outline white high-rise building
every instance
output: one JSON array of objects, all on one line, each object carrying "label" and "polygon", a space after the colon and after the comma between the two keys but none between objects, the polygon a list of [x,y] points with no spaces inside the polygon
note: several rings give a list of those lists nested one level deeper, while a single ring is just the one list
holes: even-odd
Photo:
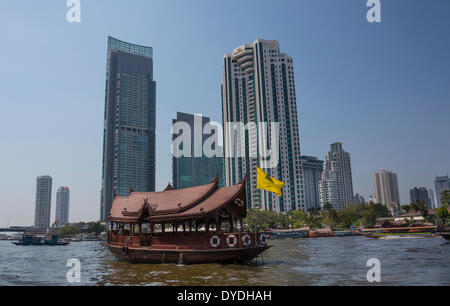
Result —
[{"label": "white high-rise building", "polygon": [[50,225],[51,200],[52,186],[52,178],[49,176],[41,176],[37,178],[36,192],[35,213],[35,217],[34,224],[36,228],[41,229],[47,229]]},{"label": "white high-rise building", "polygon": [[[292,58],[281,52],[277,41],[258,39],[251,44],[246,44],[239,47],[230,54],[224,55],[223,70],[222,97],[224,129],[225,165],[226,185],[232,185],[238,183],[246,174],[249,183],[247,193],[249,206],[280,212],[284,212],[296,209],[305,209],[302,188],[302,175],[300,157],[300,145],[293,62]],[[284,182],[283,196],[279,197],[274,194],[256,188],[256,169],[259,165],[267,174]],[[261,167],[261,148],[271,149],[273,144],[272,137],[278,137],[279,141],[278,150],[279,156],[277,166]],[[227,122],[242,123],[245,127],[254,123],[259,127],[261,122],[267,123],[266,128],[267,132],[264,136],[260,129],[227,129]],[[271,123],[279,123],[279,131],[272,128]],[[238,143],[233,139],[239,139]]]},{"label": "white high-rise building", "polygon": [[375,176],[375,182],[376,198],[377,202],[382,204],[387,205],[394,203],[400,204],[400,200],[398,183],[397,174],[390,171],[384,170],[375,173],[374,178]]},{"label": "white high-rise building", "polygon": [[69,224],[69,209],[70,191],[68,187],[60,187],[57,192],[56,197],[56,212],[55,223],[56,221],[58,227],[60,227]]},{"label": "white high-rise building", "polygon": [[322,209],[325,203],[330,203],[335,210],[345,209],[349,203],[353,202],[353,190],[352,175],[350,159],[350,154],[344,151],[342,147],[342,143],[333,143],[331,146],[331,150],[326,157],[320,183],[319,182],[320,197],[320,201]]}]

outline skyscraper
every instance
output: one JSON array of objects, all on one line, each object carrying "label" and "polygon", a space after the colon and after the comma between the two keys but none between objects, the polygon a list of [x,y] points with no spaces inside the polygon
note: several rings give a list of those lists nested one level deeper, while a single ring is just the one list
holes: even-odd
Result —
[{"label": "skyscraper", "polygon": [[[259,39],[250,44],[242,45],[234,50],[232,54],[225,54],[223,64],[222,103],[224,130],[225,166],[226,184],[231,185],[238,183],[246,174],[248,181],[247,194],[249,206],[259,208],[281,212],[289,211],[295,209],[304,209],[304,200],[302,192],[302,183],[300,157],[300,146],[296,97],[293,62],[292,58],[281,52],[277,41]],[[284,182],[283,197],[278,197],[273,193],[257,189],[256,180],[256,170],[259,165],[267,174]],[[261,153],[269,149],[274,150],[279,156],[271,155],[272,160],[278,160],[273,165],[263,167],[261,158],[269,156]],[[227,123],[240,123],[247,128],[241,129],[227,128]],[[279,123],[279,130],[272,126],[271,123]],[[261,123],[266,123],[265,134]]]},{"label": "skyscraper", "polygon": [[36,192],[35,213],[34,226],[39,229],[47,229],[50,225],[51,200],[52,188],[52,178],[49,176],[38,176],[37,179]]},{"label": "skyscraper", "polygon": [[365,198],[361,195],[358,193],[357,192],[354,196],[354,203],[362,205],[365,204]]},{"label": "skyscraper", "polygon": [[[184,130],[179,133],[174,133],[172,136],[174,140],[185,133],[189,133],[189,140],[190,150],[190,156],[175,157],[175,154],[172,158],[172,166],[173,188],[179,189],[202,185],[210,183],[216,176],[219,176],[219,186],[224,187],[224,179],[223,148],[216,144],[221,152],[221,156],[208,157],[204,155],[203,148],[205,141],[213,134],[207,134],[203,133],[205,126],[210,123],[210,118],[198,115],[177,112],[177,118],[173,120],[173,124],[182,123],[189,132]],[[200,156],[195,157],[195,137],[198,137],[198,144],[202,149],[199,153]],[[174,153],[177,148],[173,148]],[[178,148],[180,150],[184,148]]]},{"label": "skyscraper", "polygon": [[320,196],[319,183],[321,179],[321,175],[323,170],[323,161],[311,156],[301,156],[301,160],[303,179],[304,202],[304,206],[305,210],[312,210],[310,209],[319,210],[320,208]]},{"label": "skyscraper", "polygon": [[410,189],[410,197],[411,203],[419,203],[417,202],[422,201],[429,207],[427,208],[431,209],[435,207],[433,191],[432,189],[424,187],[415,187],[412,189]]},{"label": "skyscraper", "polygon": [[155,134],[156,120],[155,116],[156,98],[156,83],[153,79],[153,48],[132,44],[108,37],[106,85],[105,100],[104,129],[103,159],[101,205],[101,219],[105,220],[110,211],[115,192],[121,196],[128,196],[131,187],[136,191],[149,192],[155,190]]},{"label": "skyscraper", "polygon": [[320,201],[322,209],[325,203],[330,203],[335,210],[345,209],[349,203],[353,201],[353,187],[350,154],[344,151],[341,143],[333,143],[324,163],[324,167],[319,185],[320,193]]},{"label": "skyscraper", "polygon": [[70,191],[68,187],[59,187],[57,191],[56,198],[56,208],[55,223],[56,221],[58,227],[60,227],[69,224],[69,209]]},{"label": "skyscraper", "polygon": [[400,200],[398,184],[397,174],[390,171],[385,170],[381,170],[374,174],[375,182],[376,197],[377,203],[380,203],[386,205],[394,203],[400,204]]},{"label": "skyscraper", "polygon": [[435,182],[436,202],[437,203],[436,207],[439,208],[442,204],[441,197],[441,193],[444,191],[450,190],[450,179],[448,175],[446,176],[436,177]]}]

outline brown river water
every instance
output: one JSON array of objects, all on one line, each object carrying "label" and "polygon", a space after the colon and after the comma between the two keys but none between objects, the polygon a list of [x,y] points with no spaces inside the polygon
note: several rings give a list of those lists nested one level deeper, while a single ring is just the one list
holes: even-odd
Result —
[{"label": "brown river water", "polygon": [[[441,238],[429,238],[377,240],[359,236],[354,237],[340,237],[273,240],[268,243],[274,247],[264,253],[257,263],[246,265],[225,265],[215,264],[193,265],[182,265],[166,264],[162,265],[136,264],[118,261],[102,242],[74,242],[67,246],[57,247],[33,246],[15,246],[9,241],[0,241],[0,286],[17,285],[140,285],[150,286],[169,285],[175,286],[188,285],[258,286],[263,285],[289,286],[306,285],[371,285],[367,280],[366,275],[369,269],[366,262],[372,258],[377,258],[381,264],[381,285],[450,285],[450,244]],[[77,258],[81,265],[81,283],[69,283],[66,276],[70,268],[66,264],[70,258]]]}]

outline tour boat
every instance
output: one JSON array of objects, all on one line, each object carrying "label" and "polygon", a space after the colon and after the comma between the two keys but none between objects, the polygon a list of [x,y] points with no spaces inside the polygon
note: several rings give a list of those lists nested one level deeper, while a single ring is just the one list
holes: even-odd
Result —
[{"label": "tour boat", "polygon": [[396,227],[382,228],[364,229],[360,229],[359,232],[366,237],[379,239],[382,238],[399,238],[397,237],[406,238],[416,237],[419,238],[432,238],[437,237],[436,233],[437,227],[435,226],[419,226],[417,227]]},{"label": "tour boat", "polygon": [[24,234],[17,242],[13,242],[13,244],[23,246],[28,246],[32,245],[37,246],[35,245],[42,246],[62,246],[70,244],[67,242],[60,241],[59,236],[55,234],[51,235],[46,235],[28,234]]},{"label": "tour boat", "polygon": [[219,188],[217,178],[209,184],[183,189],[175,189],[169,184],[163,192],[135,192],[131,188],[130,195],[125,197],[115,195],[112,207],[108,219],[110,223],[108,234],[108,245],[111,251],[119,258],[133,262],[152,263],[170,263],[187,264],[210,263],[234,263],[250,261],[269,248],[267,244],[268,234],[244,231],[243,220],[247,214],[246,185],[246,178],[236,185]]}]

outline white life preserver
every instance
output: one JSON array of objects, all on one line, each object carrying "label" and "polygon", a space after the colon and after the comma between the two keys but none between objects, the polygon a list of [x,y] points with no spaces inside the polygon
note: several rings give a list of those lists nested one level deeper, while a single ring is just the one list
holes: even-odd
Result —
[{"label": "white life preserver", "polygon": [[251,244],[251,236],[249,234],[245,234],[242,238],[242,242],[245,247],[249,247]]},{"label": "white life preserver", "polygon": [[237,246],[238,242],[238,238],[234,235],[229,235],[226,240],[226,242],[228,246],[233,248]]},{"label": "white life preserver", "polygon": [[267,243],[268,238],[267,238],[266,234],[262,234],[259,236],[260,244],[263,246],[265,246]]},{"label": "white life preserver", "polygon": [[221,241],[220,237],[216,235],[215,235],[210,238],[210,243],[211,247],[216,248],[220,245]]}]

